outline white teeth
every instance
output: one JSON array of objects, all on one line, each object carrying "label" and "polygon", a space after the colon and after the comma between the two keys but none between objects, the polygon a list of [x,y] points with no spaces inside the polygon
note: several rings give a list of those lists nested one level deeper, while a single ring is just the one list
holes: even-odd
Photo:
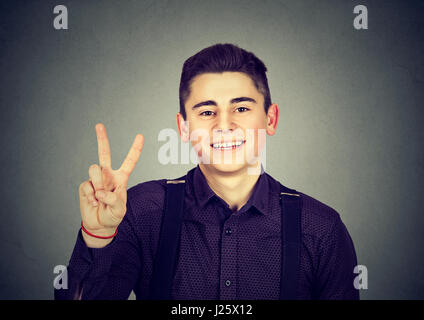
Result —
[{"label": "white teeth", "polygon": [[237,147],[241,145],[242,143],[243,145],[243,141],[236,141],[238,142],[230,143],[217,143],[213,144],[213,148],[228,148]]}]

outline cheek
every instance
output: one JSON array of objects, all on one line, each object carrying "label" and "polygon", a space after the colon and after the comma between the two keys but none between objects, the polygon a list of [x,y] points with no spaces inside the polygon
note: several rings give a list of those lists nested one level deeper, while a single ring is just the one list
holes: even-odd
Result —
[{"label": "cheek", "polygon": [[257,129],[266,128],[267,126],[268,119],[264,111],[256,110],[255,111],[251,113],[248,117],[246,117],[240,125],[245,128],[248,129],[248,128],[252,129],[257,130]]},{"label": "cheek", "polygon": [[206,147],[210,145],[210,138],[208,132],[205,128],[193,128],[193,130],[190,130],[190,143],[191,143],[194,150],[195,150],[200,156],[202,152],[202,148],[206,150]]},{"label": "cheek", "polygon": [[264,148],[265,148],[266,142],[266,129],[264,128],[255,128],[246,131],[247,144],[246,145],[246,154],[248,158],[255,157],[259,156]]},{"label": "cheek", "polygon": [[266,142],[266,129],[262,128],[258,130],[257,135],[257,146],[259,153],[265,148]]},{"label": "cheek", "polygon": [[257,150],[262,151],[262,150],[265,146],[266,140],[266,135],[267,119],[268,118],[264,117],[259,121],[257,121],[251,124],[255,126],[254,128],[255,136],[254,134],[255,140],[255,146]]}]

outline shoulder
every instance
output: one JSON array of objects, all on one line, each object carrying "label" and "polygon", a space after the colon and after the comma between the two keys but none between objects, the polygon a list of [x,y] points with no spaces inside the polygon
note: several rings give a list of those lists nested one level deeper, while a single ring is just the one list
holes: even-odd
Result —
[{"label": "shoulder", "polygon": [[166,188],[166,183],[167,179],[161,179],[157,180],[152,180],[140,183],[132,187],[127,190],[127,200],[131,206],[132,210],[136,211],[142,208],[145,209],[158,209],[162,210],[163,205],[165,196]]},{"label": "shoulder", "polygon": [[327,204],[322,202],[311,196],[302,192],[296,191],[300,194],[302,201],[302,209],[306,213],[315,217],[318,219],[325,220],[331,223],[341,218],[338,212]]},{"label": "shoulder", "polygon": [[339,213],[335,209],[311,196],[302,192],[296,191],[300,194],[302,203],[302,227],[303,233],[315,236],[321,238],[328,235],[333,229],[337,224],[341,222],[341,218]]},{"label": "shoulder", "polygon": [[[287,188],[299,194],[302,203],[301,220],[302,234],[307,234],[317,238],[321,238],[328,235],[341,220],[339,213],[333,208],[327,204],[307,194],[295,189],[283,185]],[[270,182],[271,192],[279,195],[280,191],[280,182],[268,174],[267,176]]]},{"label": "shoulder", "polygon": [[187,179],[189,175],[193,175],[193,170],[190,170],[187,174],[181,177],[177,178],[165,179],[161,179],[146,181],[133,186],[127,189],[127,203],[131,208],[132,212],[154,212],[163,211],[164,206],[167,187],[167,181],[172,180],[176,180]]}]

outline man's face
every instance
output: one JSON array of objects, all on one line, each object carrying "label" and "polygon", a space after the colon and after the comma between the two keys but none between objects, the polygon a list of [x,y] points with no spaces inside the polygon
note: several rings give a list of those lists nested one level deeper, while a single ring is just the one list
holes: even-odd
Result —
[{"label": "man's face", "polygon": [[200,164],[208,166],[222,172],[232,172],[250,167],[257,167],[261,163],[259,158],[266,141],[266,134],[274,135],[278,119],[278,106],[274,104],[270,108],[267,115],[264,109],[264,97],[256,88],[252,80],[247,74],[239,72],[226,72],[222,73],[207,73],[199,75],[192,82],[190,94],[185,104],[187,126],[180,113],[176,116],[180,133],[185,130],[189,133],[189,138],[198,155]]}]

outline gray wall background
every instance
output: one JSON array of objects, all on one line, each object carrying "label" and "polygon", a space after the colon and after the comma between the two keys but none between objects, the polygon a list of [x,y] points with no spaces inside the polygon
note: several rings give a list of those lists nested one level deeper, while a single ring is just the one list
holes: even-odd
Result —
[{"label": "gray wall background", "polygon": [[[161,144],[156,137],[162,128],[176,128],[175,117],[178,107],[178,86],[183,61],[199,50],[216,43],[232,42],[254,53],[269,67],[268,77],[272,98],[281,108],[278,133],[268,139],[266,170],[279,181],[310,195],[331,206],[339,212],[354,241],[359,263],[368,267],[368,290],[361,290],[361,299],[424,299],[423,211],[420,201],[423,194],[423,158],[424,2],[417,1],[154,1],[1,1],[0,64],[1,150],[0,299],[53,299],[53,266],[68,263],[76,238],[80,221],[78,185],[88,178],[88,167],[97,161],[97,145],[94,127],[97,122],[105,123],[110,138],[113,167],[118,169],[137,133],[144,133],[146,142],[140,159],[128,186],[152,179],[173,178],[183,174],[194,165],[161,165],[156,158]],[[53,28],[53,7],[58,4],[67,5],[69,15],[69,30],[58,31]],[[358,4],[368,5],[369,30],[356,31],[353,27],[353,7]]]}]

